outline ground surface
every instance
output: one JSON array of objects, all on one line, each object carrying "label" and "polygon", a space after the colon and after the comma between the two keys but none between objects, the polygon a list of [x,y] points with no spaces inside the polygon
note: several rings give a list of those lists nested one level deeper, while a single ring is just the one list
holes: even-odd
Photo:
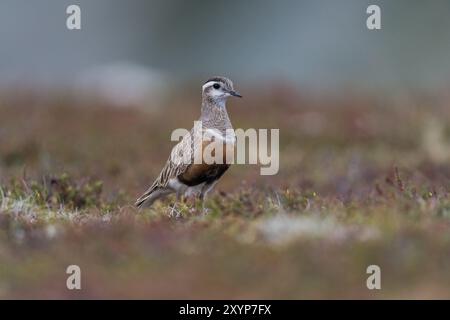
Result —
[{"label": "ground surface", "polygon": [[[235,127],[280,128],[281,160],[279,175],[260,177],[258,166],[234,166],[226,174],[209,201],[210,214],[204,216],[195,205],[179,205],[177,217],[171,216],[170,199],[140,213],[131,205],[159,173],[173,144],[168,139],[173,128],[191,127],[198,114],[198,99],[187,94],[164,102],[160,108],[114,108],[98,103],[75,102],[69,97],[38,99],[30,95],[5,95],[0,101],[0,298],[404,298],[450,298],[450,111],[448,98],[401,95],[391,98],[376,98],[350,94],[345,97],[302,95],[285,88],[266,90],[264,96],[248,88],[242,101],[233,100],[228,108]],[[66,266],[78,264],[82,271],[82,290],[77,292],[66,290]],[[366,288],[366,267],[373,264],[380,265],[382,272],[382,290],[374,292]]]}]

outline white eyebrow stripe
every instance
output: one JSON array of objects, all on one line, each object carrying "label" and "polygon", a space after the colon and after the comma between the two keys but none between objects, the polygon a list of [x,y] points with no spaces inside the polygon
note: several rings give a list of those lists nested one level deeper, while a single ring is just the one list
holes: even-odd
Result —
[{"label": "white eyebrow stripe", "polygon": [[208,87],[218,82],[214,81],[210,81],[206,83],[202,86],[202,90],[204,90]]}]

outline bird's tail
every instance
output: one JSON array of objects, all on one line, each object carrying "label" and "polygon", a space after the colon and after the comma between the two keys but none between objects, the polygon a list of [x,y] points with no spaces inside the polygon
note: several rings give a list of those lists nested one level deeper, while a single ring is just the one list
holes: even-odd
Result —
[{"label": "bird's tail", "polygon": [[146,191],[143,195],[136,200],[135,205],[139,208],[141,208],[150,207],[153,203],[155,201],[167,193],[163,189],[156,187],[151,187],[150,189]]}]

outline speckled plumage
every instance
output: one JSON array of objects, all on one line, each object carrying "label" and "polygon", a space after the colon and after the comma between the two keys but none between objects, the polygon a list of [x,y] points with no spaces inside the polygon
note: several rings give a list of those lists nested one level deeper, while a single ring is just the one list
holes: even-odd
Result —
[{"label": "speckled plumage", "polygon": [[[193,129],[172,149],[171,154],[160,174],[150,187],[136,202],[136,206],[140,207],[151,206],[154,201],[171,193],[176,193],[178,199],[181,195],[185,195],[193,192],[198,193],[199,197],[203,200],[208,191],[212,189],[217,181],[224,173],[228,168],[230,164],[194,164],[194,146],[211,142],[203,140],[203,131],[210,129],[217,130],[220,134],[224,136],[227,129],[233,128],[226,109],[226,99],[232,95],[240,97],[241,96],[234,91],[233,84],[229,79],[222,77],[214,77],[207,80],[202,89],[202,103],[200,120],[202,123],[202,130],[197,132]],[[187,152],[191,153],[190,154],[191,161],[187,164],[183,157]],[[220,85],[220,89],[216,89],[217,84]]]}]

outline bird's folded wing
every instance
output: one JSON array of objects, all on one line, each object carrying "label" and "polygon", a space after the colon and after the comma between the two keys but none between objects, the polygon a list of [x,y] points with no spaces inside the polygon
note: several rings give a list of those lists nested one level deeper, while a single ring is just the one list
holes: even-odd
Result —
[{"label": "bird's folded wing", "polygon": [[150,188],[151,189],[158,187],[166,187],[170,180],[184,173],[187,169],[194,161],[194,153],[196,149],[195,146],[197,145],[201,145],[202,141],[202,136],[201,132],[195,134],[194,130],[190,130],[192,131],[186,134],[178,144],[172,149],[171,154],[160,174],[153,184]]}]

